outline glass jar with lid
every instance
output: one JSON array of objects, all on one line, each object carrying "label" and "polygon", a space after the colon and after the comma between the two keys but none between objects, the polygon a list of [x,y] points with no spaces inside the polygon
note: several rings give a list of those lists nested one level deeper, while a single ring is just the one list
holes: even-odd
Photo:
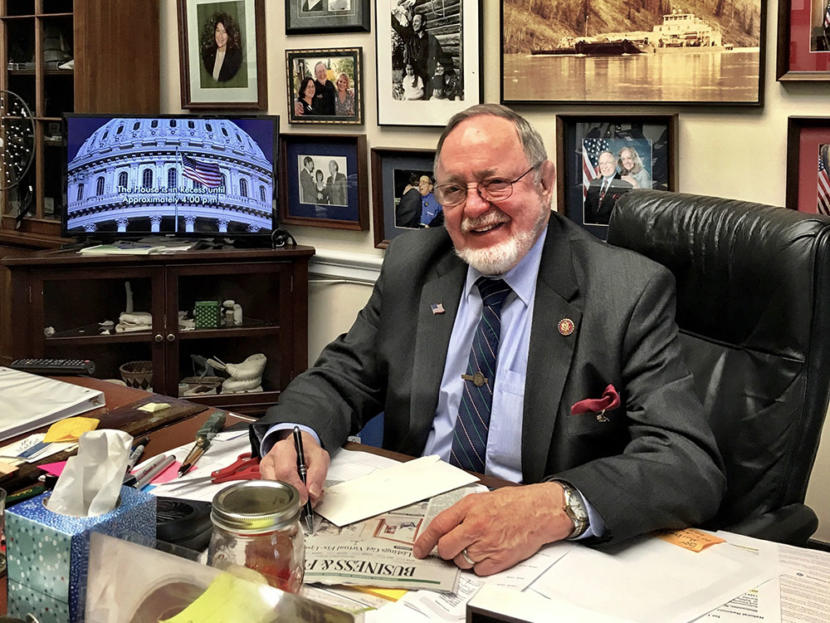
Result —
[{"label": "glass jar with lid", "polygon": [[304,552],[303,533],[299,520],[301,510],[299,493],[292,485],[278,481],[251,480],[242,482],[223,489],[213,497],[211,516],[213,527],[208,553],[208,565],[232,572],[237,567],[245,567],[259,571],[270,585],[287,592],[298,592],[302,584],[304,572]]}]

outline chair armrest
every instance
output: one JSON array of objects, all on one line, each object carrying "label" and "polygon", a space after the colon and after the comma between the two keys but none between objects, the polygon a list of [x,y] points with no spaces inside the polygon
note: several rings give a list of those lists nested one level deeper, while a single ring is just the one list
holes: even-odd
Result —
[{"label": "chair armrest", "polygon": [[806,546],[809,539],[818,527],[818,519],[814,511],[806,505],[799,503],[794,503],[757,516],[750,517],[730,526],[724,526],[722,529],[744,535],[797,546]]}]

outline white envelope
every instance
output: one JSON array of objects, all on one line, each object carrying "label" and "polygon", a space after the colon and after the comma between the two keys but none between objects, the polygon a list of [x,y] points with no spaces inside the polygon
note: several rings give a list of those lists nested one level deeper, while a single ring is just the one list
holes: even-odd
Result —
[{"label": "white envelope", "polygon": [[316,512],[335,525],[340,527],[417,502],[477,481],[476,477],[458,468],[440,460],[439,456],[427,456],[376,471],[356,479],[340,483],[326,489],[322,502],[315,508]]}]

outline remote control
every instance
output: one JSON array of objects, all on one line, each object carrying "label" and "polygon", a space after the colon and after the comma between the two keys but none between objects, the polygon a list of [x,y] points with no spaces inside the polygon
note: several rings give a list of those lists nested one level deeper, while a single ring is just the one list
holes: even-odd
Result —
[{"label": "remote control", "polygon": [[95,370],[95,364],[91,360],[85,359],[30,358],[28,359],[19,359],[14,361],[10,364],[10,368],[19,370],[35,374],[64,376],[75,375],[92,375]]}]

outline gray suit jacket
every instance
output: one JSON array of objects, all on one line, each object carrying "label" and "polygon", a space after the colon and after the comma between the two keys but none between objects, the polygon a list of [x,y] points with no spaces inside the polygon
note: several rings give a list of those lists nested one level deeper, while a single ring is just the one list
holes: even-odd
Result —
[{"label": "gray suit jacket", "polygon": [[[678,345],[674,311],[674,282],[670,272],[642,256],[605,244],[562,216],[552,213],[538,276],[525,390],[521,456],[525,484],[555,477],[574,484],[606,521],[606,538],[618,540],[656,529],[698,524],[715,514],[725,485],[720,456]],[[467,267],[455,254],[444,227],[400,235],[391,243],[373,293],[350,330],[326,348],[314,366],[293,381],[253,431],[259,436],[274,422],[301,422],[316,430],[326,448],[335,448],[379,411],[384,411],[384,447],[413,455],[422,454],[434,415],[445,357]],[[571,405],[586,398],[600,398],[607,384],[613,384],[621,395],[621,407],[598,419],[595,414],[571,415]],[[568,336],[557,330],[561,319],[572,319],[576,329]],[[444,314],[432,314],[432,303],[442,303]]]}]

